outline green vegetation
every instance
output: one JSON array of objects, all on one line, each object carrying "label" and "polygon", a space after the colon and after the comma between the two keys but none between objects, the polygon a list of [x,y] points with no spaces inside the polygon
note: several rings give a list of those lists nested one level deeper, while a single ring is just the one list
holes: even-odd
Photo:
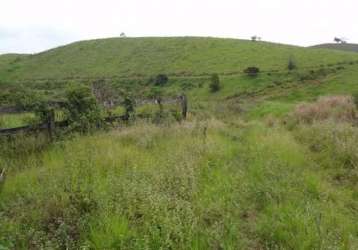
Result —
[{"label": "green vegetation", "polygon": [[[358,249],[358,130],[357,126],[358,58],[356,54],[247,41],[204,38],[126,38],[81,42],[36,55],[21,57],[17,73],[0,73],[3,79],[50,77],[58,79],[69,76],[101,76],[93,88],[92,80],[66,87],[67,83],[55,84],[35,81],[29,85],[35,87],[19,93],[27,107],[32,107],[34,93],[48,100],[64,100],[67,106],[57,113],[70,119],[77,127],[69,133],[60,135],[52,142],[43,134],[0,137],[0,171],[6,166],[6,181],[0,184],[0,249],[301,249]],[[117,100],[121,106],[108,109],[109,114],[126,116],[129,121],[96,130],[98,122],[103,122],[104,103],[108,98]],[[189,98],[187,119],[183,121],[177,104],[171,101],[184,93]],[[6,104],[11,103],[11,92],[17,87],[14,83],[3,85],[10,95],[3,95]],[[253,77],[243,71],[254,65],[259,71]],[[163,84],[155,84],[158,75],[166,75],[169,79]],[[105,79],[113,74],[127,76],[131,79]],[[290,58],[294,58],[295,70],[289,70]],[[219,83],[219,91],[212,92],[213,82]],[[5,118],[3,122],[10,124],[11,119]],[[33,64],[32,73],[26,68]],[[214,77],[210,77],[214,72],[220,72]]]},{"label": "green vegetation", "polygon": [[321,44],[313,46],[312,47],[312,48],[329,49],[337,50],[342,51],[354,52],[358,52],[358,44],[342,43],[336,44],[338,43],[329,43],[325,44]]},{"label": "green vegetation", "polygon": [[[51,147],[37,154],[34,162],[32,152],[15,159],[4,157],[2,161],[13,167],[0,197],[3,220],[0,226],[1,244],[6,247],[18,249],[33,246],[55,249],[87,247],[97,249],[144,249],[172,248],[177,249],[254,249],[258,248],[281,249],[325,249],[335,246],[339,249],[355,249],[358,245],[356,217],[357,197],[355,189],[357,172],[356,159],[358,130],[347,124],[326,123],[311,125],[300,125],[291,132],[280,126],[270,128],[258,123],[246,123],[232,118],[229,123],[211,119],[200,121],[193,121],[167,127],[161,127],[145,124],[138,124],[124,130],[79,137]],[[26,169],[20,166],[26,162]],[[335,135],[329,139],[326,135]]]},{"label": "green vegetation", "polygon": [[16,114],[0,114],[0,128],[9,128],[25,126],[26,125],[35,117],[33,113],[18,113],[20,114],[14,113]]},{"label": "green vegetation", "polygon": [[202,38],[185,37],[183,38],[129,38],[123,39],[119,38],[85,41],[72,44],[38,54],[17,57],[9,63],[4,64],[3,61],[9,62],[9,57],[0,56],[0,79],[10,83],[14,80],[25,80],[29,82],[36,79],[48,79],[85,78],[89,77],[102,78],[115,76],[130,77],[149,77],[158,74],[164,74],[181,76],[192,75],[211,74],[215,72],[221,74],[235,72],[242,72],[246,67],[254,65],[265,71],[272,70],[283,70],[287,68],[287,61],[290,56],[294,56],[298,67],[309,67],[349,61],[358,60],[358,55],[351,53],[298,47],[262,42],[251,43],[251,41],[232,39]]},{"label": "green vegetation", "polygon": [[219,91],[221,87],[220,86],[220,79],[218,74],[213,74],[211,77],[211,81],[209,86],[212,93],[213,91],[213,93]]}]

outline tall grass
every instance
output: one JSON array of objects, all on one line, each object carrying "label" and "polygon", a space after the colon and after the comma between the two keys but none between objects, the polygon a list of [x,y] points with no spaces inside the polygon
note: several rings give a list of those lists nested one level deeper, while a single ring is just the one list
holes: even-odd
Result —
[{"label": "tall grass", "polygon": [[294,116],[300,121],[308,123],[312,123],[313,121],[317,121],[331,119],[341,121],[351,122],[356,120],[356,106],[352,97],[350,96],[328,96],[326,97],[320,97],[316,102],[312,103],[298,105],[294,112]]},{"label": "tall grass", "polygon": [[[311,133],[303,126],[291,132],[277,126],[269,128],[259,122],[247,123],[234,119],[228,122],[210,119],[176,124],[156,126],[152,124],[140,123],[128,128],[78,137],[55,144],[36,155],[37,161],[28,161],[28,167],[10,172],[0,196],[0,213],[2,221],[0,225],[0,246],[11,249],[216,249],[355,249],[358,245],[356,217],[357,194],[352,187],[355,181],[337,188],[333,172],[325,171],[335,165],[328,165],[333,153],[340,152],[339,144],[328,151],[314,152],[310,144]],[[20,167],[21,160],[14,158],[12,168]],[[342,151],[342,156],[351,151]],[[355,143],[353,139],[346,143]]]}]

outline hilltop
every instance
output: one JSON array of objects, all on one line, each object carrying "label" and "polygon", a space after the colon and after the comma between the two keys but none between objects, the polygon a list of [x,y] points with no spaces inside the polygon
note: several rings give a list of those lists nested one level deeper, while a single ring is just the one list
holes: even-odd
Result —
[{"label": "hilltop", "polygon": [[325,44],[321,44],[310,47],[313,48],[329,49],[342,51],[353,52],[358,52],[358,44],[353,44],[347,43],[343,44],[331,43],[327,43]]},{"label": "hilltop", "polygon": [[222,74],[236,72],[242,72],[247,66],[256,66],[265,71],[286,69],[289,57],[294,58],[299,67],[314,67],[348,61],[358,60],[358,55],[352,53],[299,47],[265,42],[254,42],[246,40],[196,37],[172,37],[170,38],[112,38],[77,42],[37,54],[31,55],[0,55],[0,80],[7,82],[15,80],[58,79],[80,78],[90,77],[97,78],[116,77],[146,77],[160,73],[182,76],[210,74],[216,72]]}]

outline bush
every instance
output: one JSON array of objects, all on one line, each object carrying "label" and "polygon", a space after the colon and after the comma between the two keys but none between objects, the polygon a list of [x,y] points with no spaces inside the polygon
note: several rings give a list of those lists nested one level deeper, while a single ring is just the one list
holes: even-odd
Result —
[{"label": "bush", "polygon": [[209,86],[211,91],[211,92],[215,92],[219,91],[221,87],[220,84],[220,79],[218,74],[213,74],[211,77],[211,82]]},{"label": "bush", "polygon": [[129,95],[127,95],[122,103],[125,109],[125,116],[126,120],[130,120],[130,119],[134,118],[135,114],[135,102],[133,98]]},{"label": "bush", "polygon": [[249,67],[245,69],[244,72],[246,74],[251,77],[256,77],[260,71],[261,70],[257,67]]},{"label": "bush", "polygon": [[307,123],[311,123],[314,121],[324,120],[331,119],[338,121],[354,122],[356,116],[356,108],[352,96],[330,96],[326,97],[321,97],[314,103],[305,103],[298,105],[292,115],[297,119],[298,122]]},{"label": "bush", "polygon": [[167,75],[163,74],[160,74],[156,76],[155,81],[155,85],[163,86],[164,85],[168,83],[169,79]]},{"label": "bush", "polygon": [[99,107],[96,101],[96,99],[92,93],[90,88],[84,85],[71,85],[66,92],[66,96],[67,100],[65,105],[66,107],[66,113],[71,129],[76,130],[82,132],[86,132],[93,128],[101,126],[102,121],[101,112]]},{"label": "bush", "polygon": [[353,94],[353,99],[357,109],[358,107],[358,92]]},{"label": "bush", "polygon": [[288,70],[291,70],[289,71],[296,69],[297,66],[296,65],[292,57],[290,57],[288,63]]}]

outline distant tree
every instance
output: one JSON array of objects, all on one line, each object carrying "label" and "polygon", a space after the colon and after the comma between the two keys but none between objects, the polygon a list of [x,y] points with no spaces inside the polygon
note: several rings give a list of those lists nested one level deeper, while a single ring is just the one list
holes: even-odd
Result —
[{"label": "distant tree", "polygon": [[335,37],[334,40],[334,42],[339,43],[341,43],[341,39],[337,37]]},{"label": "distant tree", "polygon": [[126,35],[123,31],[120,35],[121,38],[125,38],[126,36]]},{"label": "distant tree", "polygon": [[261,70],[257,67],[249,67],[245,69],[244,72],[245,73],[249,76],[252,77],[256,77],[260,71]]},{"label": "distant tree", "polygon": [[157,75],[154,81],[155,81],[155,85],[160,86],[162,86],[166,84],[169,80],[168,76],[164,74],[160,74],[158,75]]},{"label": "distant tree", "polygon": [[347,39],[345,38],[341,38],[335,37],[334,40],[336,43],[346,44],[347,43]]},{"label": "distant tree", "polygon": [[295,69],[297,67],[295,62],[292,56],[289,58],[288,65],[288,70],[290,70],[290,71]]},{"label": "distant tree", "polygon": [[218,74],[212,74],[211,79],[210,85],[209,85],[211,92],[215,92],[219,91],[221,87],[220,84],[220,79]]},{"label": "distant tree", "polygon": [[256,41],[261,41],[262,38],[256,35],[251,37],[251,41],[255,42]]}]

